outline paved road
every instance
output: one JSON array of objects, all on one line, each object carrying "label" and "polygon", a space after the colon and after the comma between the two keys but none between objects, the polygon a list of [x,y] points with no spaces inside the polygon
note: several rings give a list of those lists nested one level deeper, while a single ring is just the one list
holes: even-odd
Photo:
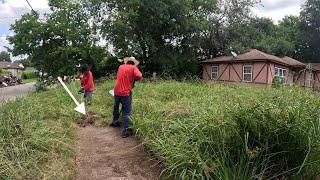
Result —
[{"label": "paved road", "polygon": [[0,105],[4,103],[9,100],[13,100],[18,97],[24,96],[31,92],[35,91],[35,83],[30,83],[21,85],[7,87],[3,88],[0,88]]}]

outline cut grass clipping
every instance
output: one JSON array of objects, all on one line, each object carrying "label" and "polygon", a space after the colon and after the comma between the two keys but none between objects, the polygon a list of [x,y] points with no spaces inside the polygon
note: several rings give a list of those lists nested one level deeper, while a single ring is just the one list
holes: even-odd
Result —
[{"label": "cut grass clipping", "polygon": [[[0,179],[73,179],[74,173],[74,147],[75,143],[74,132],[74,122],[80,116],[71,107],[75,106],[71,99],[61,87],[51,91],[31,94],[27,97],[19,99],[13,102],[8,102],[0,108]],[[76,92],[74,85],[73,92]]]}]

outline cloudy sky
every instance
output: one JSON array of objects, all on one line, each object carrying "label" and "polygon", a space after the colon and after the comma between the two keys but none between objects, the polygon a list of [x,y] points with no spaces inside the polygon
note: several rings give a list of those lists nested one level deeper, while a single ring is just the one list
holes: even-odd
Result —
[{"label": "cloudy sky", "polygon": [[[10,31],[10,24],[14,23],[16,19],[18,19],[22,14],[32,11],[25,0],[0,0],[0,51],[6,49],[2,46],[9,46],[5,36],[12,35],[12,31]],[[300,10],[301,6],[306,0],[262,0],[261,4],[260,4],[253,8],[253,12],[260,17],[268,17],[274,20],[274,22],[278,22],[280,20],[286,15],[299,15]],[[29,0],[32,7],[42,15],[46,12],[49,12],[48,0]]]},{"label": "cloudy sky", "polygon": [[301,6],[305,3],[306,0],[261,0],[261,4],[256,5],[253,9],[254,12],[257,16],[262,17],[268,17],[272,19],[273,19],[273,21],[277,23],[280,20],[285,16],[288,15],[296,15],[298,16],[301,10]]}]

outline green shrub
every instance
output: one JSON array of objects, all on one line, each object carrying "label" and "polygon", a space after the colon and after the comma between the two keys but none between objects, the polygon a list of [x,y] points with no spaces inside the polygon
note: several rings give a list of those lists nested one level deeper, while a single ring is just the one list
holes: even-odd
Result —
[{"label": "green shrub", "polygon": [[36,74],[34,73],[36,72],[24,71],[22,73],[22,79],[32,79],[37,78]]},{"label": "green shrub", "polygon": [[283,86],[284,84],[284,78],[283,77],[275,76],[272,81],[272,87],[277,88],[279,88]]},{"label": "green shrub", "polygon": [[0,68],[0,76],[2,76],[6,74],[6,71],[5,70]]}]

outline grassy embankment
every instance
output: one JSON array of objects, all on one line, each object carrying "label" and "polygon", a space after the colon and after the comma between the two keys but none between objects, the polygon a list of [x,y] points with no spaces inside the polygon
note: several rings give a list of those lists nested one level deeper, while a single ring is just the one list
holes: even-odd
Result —
[{"label": "grassy embankment", "polygon": [[[136,85],[133,97],[133,126],[142,142],[151,149],[162,161],[164,165],[164,175],[171,176],[175,179],[181,178],[190,179],[241,179],[262,178],[314,179],[320,173],[320,110],[319,93],[297,89],[267,89],[244,87],[228,87],[220,85],[208,85],[196,83],[181,83],[168,81],[166,82],[140,83]],[[22,175],[27,174],[31,177],[43,177],[48,176],[70,178],[74,172],[72,161],[74,154],[74,122],[81,118],[70,107],[74,106],[66,94],[60,89],[34,95],[17,102],[7,104],[4,109],[0,109],[0,134],[5,138],[0,140],[0,153],[5,155],[0,160],[0,177]],[[107,93],[112,87],[114,82],[107,82],[98,86],[94,98],[94,105],[89,108],[97,112],[102,117],[96,124],[105,125],[111,121],[113,100]],[[18,123],[22,128],[15,128]]]}]

